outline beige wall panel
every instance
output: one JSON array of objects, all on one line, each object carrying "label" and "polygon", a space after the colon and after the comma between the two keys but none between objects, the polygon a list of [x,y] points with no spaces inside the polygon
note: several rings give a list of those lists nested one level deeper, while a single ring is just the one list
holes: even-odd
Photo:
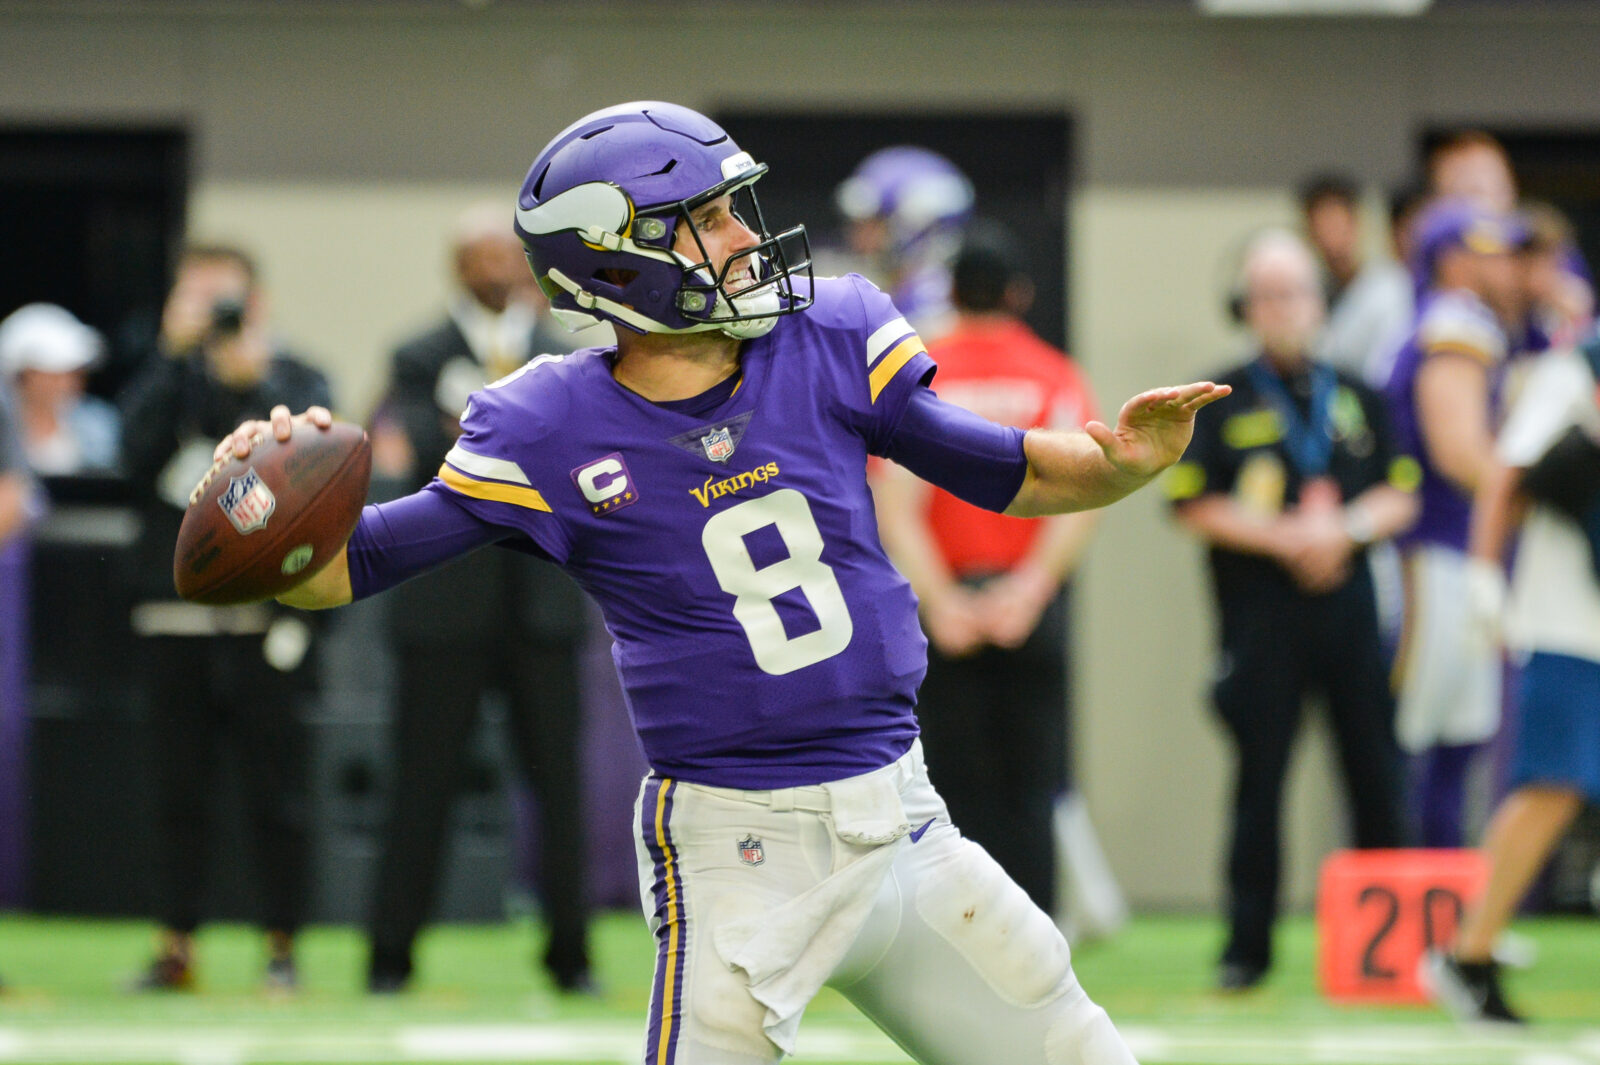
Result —
[{"label": "beige wall panel", "polygon": [[388,354],[396,341],[434,322],[443,312],[449,289],[448,241],[457,213],[478,200],[500,198],[511,202],[504,188],[492,185],[462,184],[369,186],[322,183],[218,183],[198,185],[191,201],[191,232],[199,238],[233,240],[255,251],[260,259],[276,325],[283,338],[329,372],[342,415],[362,419],[384,388]]},{"label": "beige wall panel", "polygon": [[[1211,604],[1202,549],[1173,526],[1159,493],[1148,489],[1110,508],[1084,570],[1076,618],[1079,774],[1112,863],[1131,899],[1140,907],[1210,907],[1219,890],[1232,756],[1209,708],[1208,687],[1214,656]],[[1220,190],[1094,188],[1083,189],[1072,204],[1073,351],[1084,362],[1109,417],[1120,402],[1142,388],[1205,376],[1240,358],[1242,341],[1225,322],[1220,305],[1240,239],[1255,227],[1292,218],[1292,200],[1279,189]],[[1338,821],[1320,742],[1315,736],[1299,757],[1290,787],[1286,897],[1297,905],[1309,901],[1315,863],[1336,837]]]}]

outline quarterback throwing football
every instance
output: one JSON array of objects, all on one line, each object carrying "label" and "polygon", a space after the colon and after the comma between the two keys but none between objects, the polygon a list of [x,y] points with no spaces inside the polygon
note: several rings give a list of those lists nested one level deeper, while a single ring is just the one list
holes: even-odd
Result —
[{"label": "quarterback throwing football", "polygon": [[[962,838],[923,769],[914,706],[927,651],[911,590],[881,549],[865,474],[868,455],[885,456],[973,504],[1022,516],[1102,507],[1146,483],[1183,453],[1196,411],[1229,391],[1210,382],[1152,390],[1127,401],[1114,427],[1095,422],[1076,434],[1000,427],[940,401],[928,387],[936,367],[892,301],[860,277],[812,278],[804,227],[769,233],[751,188],[766,171],[705,116],[672,103],[636,102],[597,111],[561,132],[534,160],[515,207],[515,228],[556,314],[571,325],[611,321],[617,346],[541,356],[471,397],[460,438],[433,482],[415,495],[367,509],[340,557],[281,599],[306,609],[350,603],[491,542],[527,551],[560,564],[602,607],[635,727],[651,767],[636,807],[641,900],[658,948],[644,1059],[651,1065],[758,1065],[792,1052],[803,1009],[824,983],[836,987],[921,1063],[1124,1065],[1134,1060],[1112,1024],[1078,985],[1062,935],[980,847]],[[281,407],[219,443],[218,453],[247,457],[253,432],[290,433],[290,411]],[[326,426],[328,412],[315,408],[296,417]]]}]

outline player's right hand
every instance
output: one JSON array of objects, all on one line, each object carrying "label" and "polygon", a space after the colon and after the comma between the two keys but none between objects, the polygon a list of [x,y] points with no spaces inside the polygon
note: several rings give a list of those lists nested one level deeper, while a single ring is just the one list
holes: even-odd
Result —
[{"label": "player's right hand", "polygon": [[272,408],[267,421],[257,420],[246,421],[220,441],[214,451],[214,461],[220,462],[231,456],[242,460],[249,457],[255,442],[266,439],[268,434],[280,442],[288,440],[295,424],[312,424],[324,430],[332,425],[332,413],[323,406],[312,406],[299,415],[291,415],[287,406],[281,404]]}]

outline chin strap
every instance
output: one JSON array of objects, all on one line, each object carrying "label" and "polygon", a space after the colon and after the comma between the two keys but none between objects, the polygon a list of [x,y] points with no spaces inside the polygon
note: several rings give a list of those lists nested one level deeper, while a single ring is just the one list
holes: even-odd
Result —
[{"label": "chin strap", "polygon": [[641,333],[685,334],[718,330],[722,328],[721,324],[710,322],[684,328],[667,327],[626,305],[588,291],[556,268],[551,268],[547,274],[550,280],[570,295],[580,309],[580,313],[552,309],[557,318],[572,327],[571,317],[587,319],[579,328],[599,320],[598,312],[613,317],[623,324]]}]

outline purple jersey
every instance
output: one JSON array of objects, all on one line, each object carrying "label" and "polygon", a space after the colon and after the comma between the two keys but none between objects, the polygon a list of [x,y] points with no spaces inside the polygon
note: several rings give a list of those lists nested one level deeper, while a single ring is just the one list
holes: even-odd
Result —
[{"label": "purple jersey", "polygon": [[614,658],[646,756],[658,773],[721,786],[767,788],[819,783],[878,768],[904,753],[917,733],[913,708],[927,650],[912,591],[881,548],[865,472],[868,453],[881,455],[913,392],[935,369],[921,342],[888,298],[861,278],[818,279],[814,307],[780,319],[768,335],[743,343],[741,379],[724,401],[698,414],[647,401],[613,380],[610,348],[536,358],[520,371],[474,395],[462,422],[463,434],[430,490],[450,498],[481,520],[525,535],[597,599],[614,642]]},{"label": "purple jersey", "polygon": [[1456,290],[1425,294],[1415,330],[1397,356],[1386,391],[1401,452],[1415,455],[1423,471],[1420,489],[1421,512],[1415,526],[1400,538],[1402,545],[1435,544],[1466,552],[1472,499],[1439,471],[1427,452],[1420,423],[1415,392],[1417,376],[1428,358],[1442,354],[1465,356],[1483,364],[1489,376],[1491,425],[1497,411],[1508,344],[1506,336],[1490,308],[1471,292]]}]

